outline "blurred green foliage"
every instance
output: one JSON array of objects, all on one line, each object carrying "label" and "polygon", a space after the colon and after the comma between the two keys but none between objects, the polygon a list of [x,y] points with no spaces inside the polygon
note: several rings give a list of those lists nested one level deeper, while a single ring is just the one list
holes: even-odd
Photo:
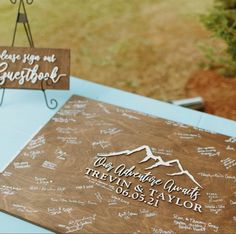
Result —
[{"label": "blurred green foliage", "polygon": [[226,76],[236,77],[236,0],[215,0],[214,8],[210,12],[210,13],[202,16],[201,19],[204,24],[206,28],[213,32],[214,36],[215,36],[224,40],[227,46],[226,49],[226,54],[224,55],[217,56],[217,51],[214,50],[216,49],[206,48],[204,50],[207,58],[209,62],[210,67],[218,67],[222,73]]}]

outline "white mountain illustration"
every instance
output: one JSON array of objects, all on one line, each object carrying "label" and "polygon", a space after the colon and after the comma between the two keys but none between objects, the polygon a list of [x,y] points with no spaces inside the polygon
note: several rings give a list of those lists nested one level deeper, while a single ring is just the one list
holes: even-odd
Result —
[{"label": "white mountain illustration", "polygon": [[117,152],[105,153],[98,153],[97,156],[102,157],[109,157],[123,155],[130,155],[137,152],[144,150],[145,150],[146,154],[145,158],[140,161],[139,163],[143,163],[148,161],[148,160],[152,159],[155,161],[156,161],[152,166],[145,168],[148,170],[161,166],[165,166],[170,167],[175,165],[172,164],[176,164],[178,167],[180,171],[175,173],[168,174],[166,175],[173,176],[186,175],[197,185],[202,188],[202,186],[195,180],[194,176],[190,174],[188,170],[184,170],[179,160],[177,159],[170,160],[168,161],[164,161],[161,156],[157,156],[153,155],[152,151],[150,147],[146,145],[144,145],[132,150],[125,150]]}]

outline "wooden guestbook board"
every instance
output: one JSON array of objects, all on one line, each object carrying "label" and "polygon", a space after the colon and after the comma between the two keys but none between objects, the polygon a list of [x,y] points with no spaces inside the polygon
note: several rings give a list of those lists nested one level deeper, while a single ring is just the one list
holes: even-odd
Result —
[{"label": "wooden guestbook board", "polygon": [[236,233],[236,139],[212,133],[185,125],[147,115],[123,108],[94,101],[74,95],[64,106],[28,144],[3,173],[0,178],[0,206],[1,210],[59,233],[164,233]]}]

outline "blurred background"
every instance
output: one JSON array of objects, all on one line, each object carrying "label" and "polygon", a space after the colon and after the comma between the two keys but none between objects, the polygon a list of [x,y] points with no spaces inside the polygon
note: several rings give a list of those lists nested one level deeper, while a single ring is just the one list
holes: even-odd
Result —
[{"label": "blurred background", "polygon": [[[218,70],[221,65],[215,63],[215,56],[221,58],[225,56],[227,44],[219,35],[214,36],[214,24],[205,17],[205,22],[201,19],[202,15],[209,15],[217,2],[213,0],[65,0],[34,0],[33,5],[26,5],[29,20],[34,41],[36,47],[71,48],[71,75],[160,100],[167,101],[197,96],[203,97],[205,101],[205,111],[217,115],[236,120],[236,80],[232,71],[229,77]],[[11,4],[9,0],[0,0],[0,45],[11,45],[17,9],[17,5]],[[15,46],[29,46],[22,26],[18,29]],[[236,0],[229,0],[233,4]],[[215,49],[213,53],[211,48]]]}]

